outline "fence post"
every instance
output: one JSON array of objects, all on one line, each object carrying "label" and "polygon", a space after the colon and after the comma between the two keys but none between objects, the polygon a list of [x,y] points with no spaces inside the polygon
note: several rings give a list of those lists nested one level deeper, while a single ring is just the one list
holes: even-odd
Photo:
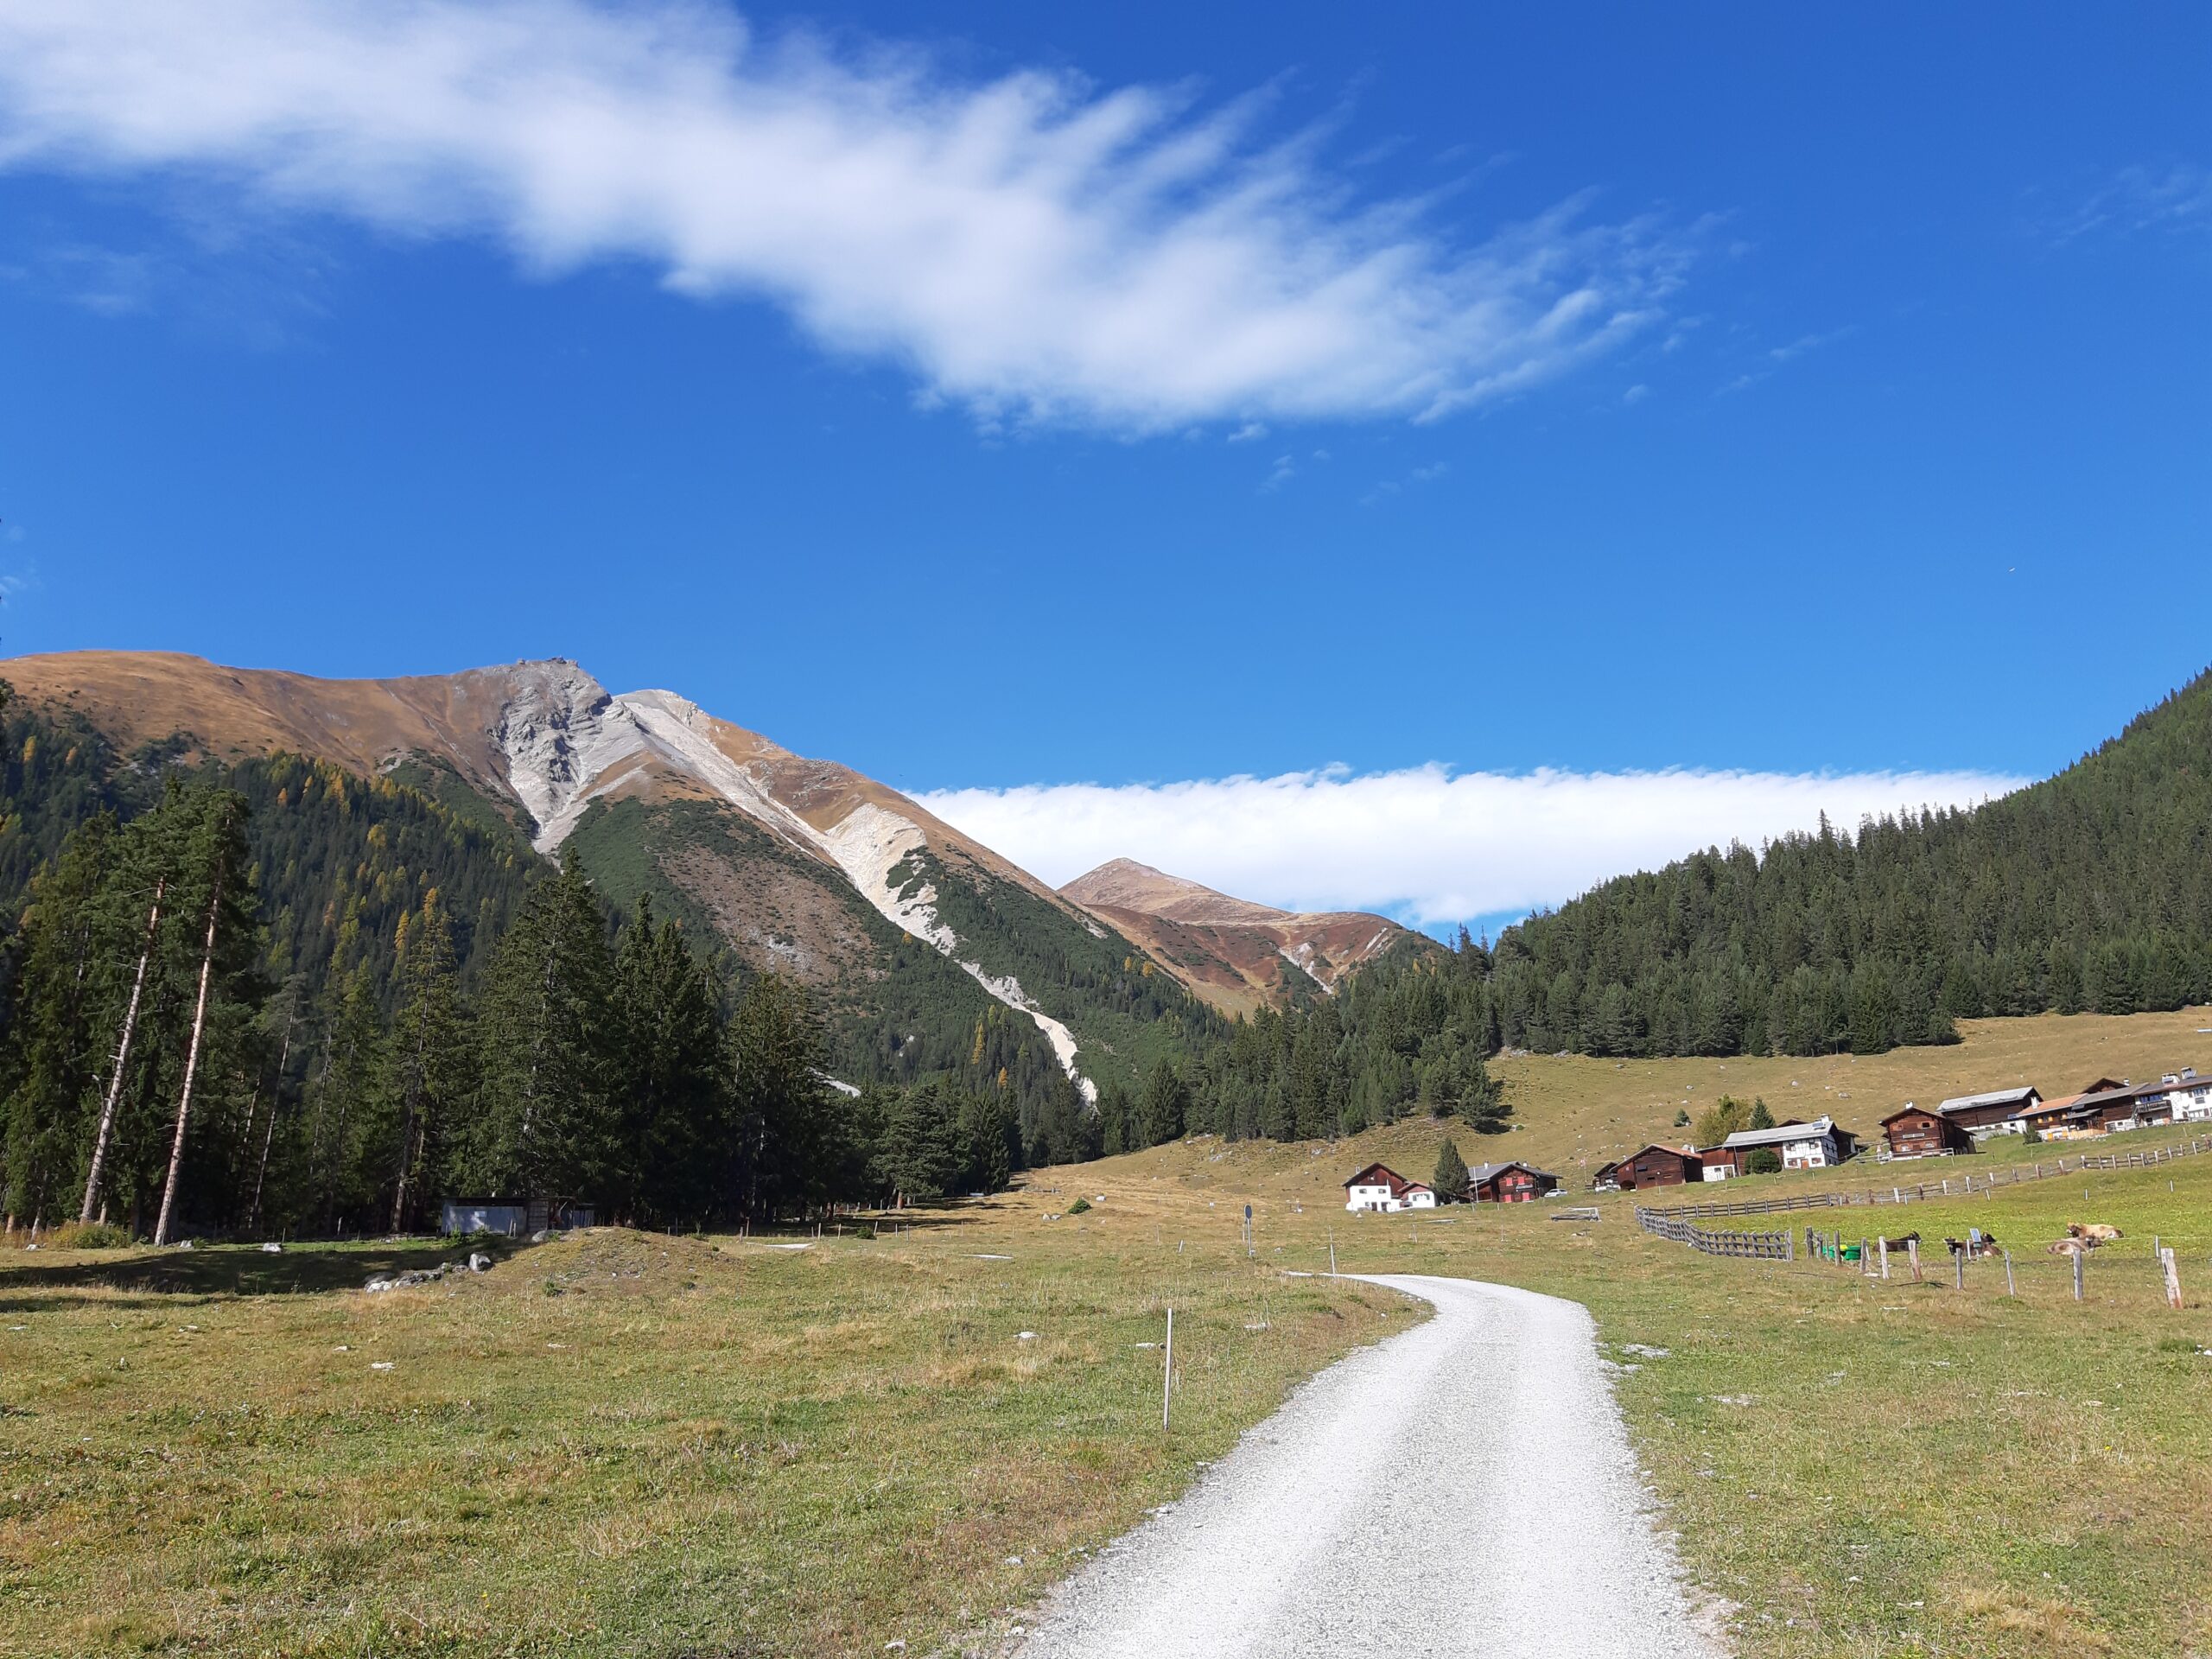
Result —
[{"label": "fence post", "polygon": [[1795,1232],[1791,1231],[1784,1234],[1786,1255],[1785,1260],[1795,1262]]},{"label": "fence post", "polygon": [[1869,1241],[1862,1236],[1861,1243],[1860,1268],[1862,1277],[1871,1274],[1872,1268],[1869,1255]]},{"label": "fence post", "polygon": [[2072,1274],[2074,1299],[2078,1302],[2083,1299],[2083,1262],[2087,1250],[2078,1248],[2070,1253],[2072,1257]]},{"label": "fence post", "polygon": [[1918,1242],[1916,1236],[1910,1236],[1907,1240],[1907,1250],[1913,1281],[1920,1282],[1923,1277],[1919,1259]]},{"label": "fence post", "polygon": [[1961,1248],[1953,1251],[1955,1258],[1955,1287],[1962,1292],[1964,1287],[1964,1269],[1967,1254],[1965,1249]]},{"label": "fence post", "polygon": [[2183,1306],[2176,1251],[2171,1248],[2165,1248],[2160,1253],[2164,1272],[2167,1302],[2170,1308],[2177,1311]]},{"label": "fence post", "polygon": [[1169,1428],[1173,1373],[1173,1311],[1172,1306],[1167,1309],[1166,1352],[1163,1387],[1163,1430]]},{"label": "fence post", "polygon": [[2001,1248],[2005,1265],[2008,1297],[2016,1297],[2012,1263],[2008,1249]]},{"label": "fence post", "polygon": [[1886,1236],[1878,1237],[1877,1242],[1878,1250],[1879,1278],[1885,1282],[1890,1277],[1889,1250]]}]

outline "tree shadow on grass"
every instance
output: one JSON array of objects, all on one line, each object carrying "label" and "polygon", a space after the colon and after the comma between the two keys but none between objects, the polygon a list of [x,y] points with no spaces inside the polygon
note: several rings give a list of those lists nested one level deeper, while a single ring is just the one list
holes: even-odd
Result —
[{"label": "tree shadow on grass", "polygon": [[372,1278],[455,1262],[465,1263],[470,1251],[480,1251],[502,1262],[521,1248],[518,1240],[482,1236],[467,1239],[409,1239],[386,1244],[294,1244],[274,1255],[251,1244],[211,1246],[183,1250],[72,1253],[71,1260],[42,1262],[27,1253],[10,1252],[16,1259],[0,1264],[0,1311],[20,1313],[50,1307],[73,1293],[121,1290],[150,1297],[219,1300],[226,1297],[313,1294],[359,1289]]}]

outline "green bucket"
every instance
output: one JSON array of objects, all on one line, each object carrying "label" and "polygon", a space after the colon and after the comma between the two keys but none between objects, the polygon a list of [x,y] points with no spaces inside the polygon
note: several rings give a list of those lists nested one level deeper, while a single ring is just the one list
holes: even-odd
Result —
[{"label": "green bucket", "polygon": [[1853,1244],[1843,1246],[1840,1252],[1841,1260],[1847,1262],[1858,1262],[1861,1260],[1862,1254],[1860,1246]]}]

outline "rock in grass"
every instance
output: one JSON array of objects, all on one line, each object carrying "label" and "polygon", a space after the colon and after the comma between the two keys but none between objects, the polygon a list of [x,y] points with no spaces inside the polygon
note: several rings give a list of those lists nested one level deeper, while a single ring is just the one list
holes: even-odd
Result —
[{"label": "rock in grass", "polygon": [[486,1254],[480,1252],[473,1252],[468,1258],[467,1266],[471,1273],[482,1273],[489,1270],[493,1264],[492,1259]]}]

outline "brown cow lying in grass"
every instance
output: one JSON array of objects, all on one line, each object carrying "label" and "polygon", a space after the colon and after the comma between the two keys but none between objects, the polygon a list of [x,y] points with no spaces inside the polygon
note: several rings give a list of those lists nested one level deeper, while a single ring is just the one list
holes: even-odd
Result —
[{"label": "brown cow lying in grass", "polygon": [[2091,1248],[2121,1238],[2125,1236],[2120,1229],[2108,1224],[2069,1223],[2066,1228],[2069,1237],[2088,1241]]}]

